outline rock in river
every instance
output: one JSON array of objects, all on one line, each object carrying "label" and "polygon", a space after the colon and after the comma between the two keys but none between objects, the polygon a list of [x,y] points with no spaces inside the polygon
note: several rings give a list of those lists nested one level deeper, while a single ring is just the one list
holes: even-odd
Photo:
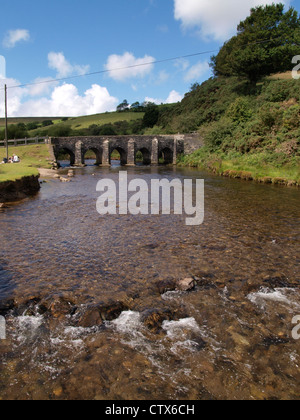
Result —
[{"label": "rock in river", "polygon": [[192,278],[186,278],[177,282],[177,290],[182,291],[190,291],[194,289],[196,285],[196,281]]}]

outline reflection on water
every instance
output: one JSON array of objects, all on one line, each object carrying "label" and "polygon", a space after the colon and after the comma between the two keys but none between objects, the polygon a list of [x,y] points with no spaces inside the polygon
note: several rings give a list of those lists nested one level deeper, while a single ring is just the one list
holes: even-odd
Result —
[{"label": "reflection on water", "polygon": [[[91,165],[74,171],[76,175],[69,184],[49,179],[36,197],[0,211],[1,246],[0,251],[0,314],[6,314],[8,340],[0,342],[1,362],[0,395],[3,399],[11,398],[162,399],[299,398],[299,383],[300,343],[291,337],[293,316],[300,314],[299,287],[299,190],[283,188],[215,177],[192,170],[183,170],[164,167],[137,167],[128,169],[128,178],[138,177],[150,182],[152,177],[181,178],[205,178],[205,221],[202,226],[186,227],[184,216],[100,216],[96,211],[96,182],[103,177],[118,181],[120,167],[116,164],[108,170]],[[176,292],[169,286],[173,281],[193,276],[198,280],[196,290],[190,293]],[[101,315],[94,308],[107,308]]]}]

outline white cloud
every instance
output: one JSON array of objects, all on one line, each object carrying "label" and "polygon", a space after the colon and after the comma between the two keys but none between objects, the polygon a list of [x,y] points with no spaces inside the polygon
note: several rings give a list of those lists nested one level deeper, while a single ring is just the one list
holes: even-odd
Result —
[{"label": "white cloud", "polygon": [[73,74],[79,75],[83,75],[87,73],[89,71],[90,67],[89,65],[73,65],[67,60],[62,52],[50,52],[48,55],[48,67],[57,71],[57,77],[60,78],[64,78],[69,76]]},{"label": "white cloud", "polygon": [[208,0],[174,0],[174,15],[176,20],[181,21],[183,29],[196,29],[204,39],[213,39],[219,41],[224,41],[228,39],[236,33],[237,25],[249,15],[251,8],[262,5],[269,5],[273,3],[283,3],[286,5],[290,5],[290,0]]},{"label": "white cloud", "polygon": [[71,116],[90,115],[115,110],[118,103],[118,99],[111,96],[106,88],[95,84],[82,95],[79,94],[75,85],[71,84],[63,84],[63,85],[56,87],[52,93],[51,98],[42,98],[36,101],[29,101],[21,106],[18,113],[24,116],[37,115],[44,116]]},{"label": "white cloud", "polygon": [[190,82],[198,80],[204,75],[208,72],[209,72],[210,68],[209,64],[206,60],[206,62],[199,62],[190,68],[187,72],[184,78],[184,79],[186,82]]},{"label": "white cloud", "polygon": [[171,91],[167,99],[163,100],[163,99],[147,97],[145,98],[145,102],[149,102],[154,103],[158,105],[163,104],[170,104],[180,102],[183,98],[183,96],[178,93],[178,92],[174,90],[172,91]]},{"label": "white cloud", "polygon": [[179,59],[175,61],[174,66],[178,69],[180,70],[178,71],[186,71],[190,64],[188,60],[186,59]]},{"label": "white cloud", "polygon": [[178,93],[178,92],[174,90],[172,91],[171,91],[166,101],[167,104],[178,103],[176,102],[181,102],[183,98],[183,96]]},{"label": "white cloud", "polygon": [[169,79],[170,75],[164,70],[163,70],[161,71],[160,71],[158,76],[155,81],[156,85],[164,84]]},{"label": "white cloud", "polygon": [[[54,88],[52,92],[50,97],[43,97],[36,99],[28,99],[28,96],[33,94],[30,88],[14,88],[8,90],[8,113],[9,117],[30,117],[47,116],[51,117],[60,116],[77,116],[101,113],[108,111],[114,111],[120,100],[110,95],[107,89],[96,84],[92,85],[90,89],[86,90],[83,95],[80,95],[76,86],[72,84],[63,84]],[[4,105],[3,90],[0,86],[0,113],[4,114]],[[2,83],[7,83],[8,86],[15,86],[20,85],[18,81],[11,79],[7,79]]]},{"label": "white cloud", "polygon": [[30,39],[30,34],[28,30],[22,29],[18,29],[16,30],[11,30],[7,32],[5,37],[3,41],[3,46],[6,48],[14,48],[18,42],[25,41],[29,41]]},{"label": "white cloud", "polygon": [[46,78],[38,77],[33,81],[31,86],[28,86],[28,94],[31,96],[37,96],[46,95],[50,93],[53,88],[53,86],[59,84],[55,80],[50,77],[44,77]]},{"label": "white cloud", "polygon": [[126,52],[122,55],[113,55],[109,56],[106,64],[105,69],[109,71],[109,74],[111,78],[117,81],[125,81],[131,78],[142,78],[150,74],[153,69],[154,65],[151,63],[155,61],[153,57],[146,55],[142,58],[136,58],[132,53]]},{"label": "white cloud", "polygon": [[[56,80],[49,77],[42,78],[40,77],[31,82],[33,84],[22,87],[12,88],[12,86],[20,86],[20,81],[12,79],[0,79],[0,115],[4,115],[4,84],[8,85],[8,113],[9,117],[32,117],[47,116],[51,117],[60,116],[75,116],[95,114],[115,110],[120,100],[110,95],[106,87],[94,84],[81,95],[74,84],[61,84]],[[70,64],[66,59],[63,53],[55,53],[53,52],[48,54],[48,61],[49,67],[57,70],[57,76],[64,77],[74,74],[78,75],[86,72],[90,66],[80,66]]]},{"label": "white cloud", "polygon": [[[18,111],[21,105],[22,101],[27,94],[27,90],[23,88],[9,88],[7,93],[8,97],[8,117],[14,117]],[[4,106],[4,83],[8,86],[17,86],[21,83],[17,80],[9,78],[1,79],[0,88],[0,115],[4,115],[5,111]]]}]

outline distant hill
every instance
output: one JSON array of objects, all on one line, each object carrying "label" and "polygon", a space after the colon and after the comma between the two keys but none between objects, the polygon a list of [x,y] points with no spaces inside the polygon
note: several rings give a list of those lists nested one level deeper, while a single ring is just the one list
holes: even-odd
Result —
[{"label": "distant hill", "polygon": [[[10,138],[45,136],[92,135],[97,135],[100,127],[108,130],[108,134],[114,130],[140,130],[140,127],[134,127],[134,122],[141,122],[144,116],[144,112],[115,112],[98,114],[78,117],[30,117],[8,118],[9,130],[9,134]],[[3,137],[3,131],[5,124],[3,117],[0,121],[0,138]]]}]

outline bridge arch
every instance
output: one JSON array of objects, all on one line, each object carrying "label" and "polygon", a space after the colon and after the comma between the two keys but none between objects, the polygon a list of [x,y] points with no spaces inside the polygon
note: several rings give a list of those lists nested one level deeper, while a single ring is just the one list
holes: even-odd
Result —
[{"label": "bridge arch", "polygon": [[96,158],[96,160],[95,165],[99,166],[102,165],[103,159],[103,149],[99,147],[94,147],[92,146],[87,148],[87,147],[82,150],[82,161],[85,165],[86,158],[86,154],[90,151],[94,153]]},{"label": "bridge arch", "polygon": [[[74,166],[75,164],[75,153],[71,148],[64,146],[62,146],[56,150],[55,155],[56,161],[60,164],[59,162],[66,159],[63,157],[69,154],[70,166]],[[62,157],[64,158],[61,158]]]},{"label": "bridge arch", "polygon": [[174,152],[170,147],[165,147],[161,149],[159,155],[159,161],[164,164],[166,165],[173,164]]},{"label": "bridge arch", "polygon": [[135,163],[139,163],[142,162],[144,166],[145,165],[151,165],[151,150],[145,147],[141,147],[143,148],[138,148],[136,149],[135,158]]},{"label": "bridge arch", "polygon": [[109,162],[111,165],[111,157],[113,153],[115,150],[119,153],[120,157],[120,164],[123,166],[127,165],[128,152],[127,151],[125,148],[118,146],[111,146],[110,151],[109,158]]}]

